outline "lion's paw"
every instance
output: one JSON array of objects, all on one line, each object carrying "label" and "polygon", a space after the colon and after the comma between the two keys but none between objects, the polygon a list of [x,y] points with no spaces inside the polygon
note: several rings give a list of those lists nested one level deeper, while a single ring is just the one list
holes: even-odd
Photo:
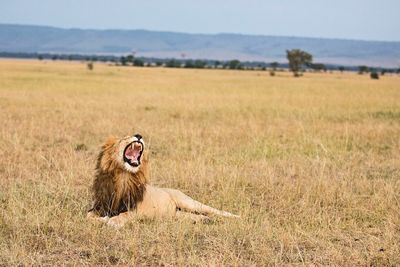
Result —
[{"label": "lion's paw", "polygon": [[103,216],[105,217],[100,217],[99,220],[104,223],[107,223],[109,221],[110,217],[108,216]]},{"label": "lion's paw", "polygon": [[113,217],[108,220],[107,225],[110,226],[111,226],[118,229],[119,228],[123,227],[125,223],[125,220],[122,219],[116,216],[117,217]]},{"label": "lion's paw", "polygon": [[107,223],[110,218],[110,217],[107,216],[101,217],[95,213],[93,212],[88,212],[87,217],[87,219],[89,219],[93,221],[105,223]]}]

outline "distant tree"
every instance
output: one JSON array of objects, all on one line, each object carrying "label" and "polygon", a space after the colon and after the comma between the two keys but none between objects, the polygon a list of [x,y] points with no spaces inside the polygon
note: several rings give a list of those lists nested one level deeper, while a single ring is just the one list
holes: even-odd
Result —
[{"label": "distant tree", "polygon": [[134,63],[134,59],[133,55],[129,55],[127,56],[126,57],[126,61],[129,63]]},{"label": "distant tree", "polygon": [[216,68],[221,65],[221,62],[219,61],[215,61],[214,64],[215,68]]},{"label": "distant tree", "polygon": [[57,60],[58,59],[58,55],[53,55],[52,58],[52,60]]},{"label": "distant tree", "polygon": [[370,78],[373,79],[379,79],[379,75],[378,72],[374,71],[373,70],[370,74]]},{"label": "distant tree", "polygon": [[387,70],[388,69],[381,69],[381,75],[384,76],[386,74]]},{"label": "distant tree", "polygon": [[136,66],[143,67],[144,66],[144,62],[142,60],[138,59],[134,59],[133,61],[133,65]]},{"label": "distant tree", "polygon": [[344,66],[339,66],[338,68],[341,73],[344,73],[342,72],[346,69],[345,68]]},{"label": "distant tree", "polygon": [[369,68],[367,66],[363,65],[362,65],[357,68],[359,68],[359,72],[357,73],[362,74],[366,72],[369,72]]},{"label": "distant tree", "polygon": [[206,62],[201,60],[196,60],[194,63],[194,67],[197,68],[204,68],[206,66]]},{"label": "distant tree", "polygon": [[127,64],[127,58],[125,56],[121,56],[120,59],[120,61],[121,65],[126,66]]},{"label": "distant tree", "polygon": [[270,66],[274,72],[275,71],[277,71],[275,70],[279,67],[279,63],[277,62],[272,62],[271,61]]},{"label": "distant tree", "polygon": [[309,63],[308,66],[315,71],[326,71],[327,69],[325,65],[321,63]]},{"label": "distant tree", "polygon": [[185,68],[194,68],[194,65],[192,60],[187,60],[185,63]]},{"label": "distant tree", "polygon": [[241,64],[239,60],[232,60],[230,61],[226,64],[226,66],[227,68],[232,69],[239,69],[241,68]]},{"label": "distant tree", "polygon": [[179,62],[178,62],[174,59],[170,59],[172,60],[168,60],[166,63],[166,67],[173,68],[179,67],[180,66]]},{"label": "distant tree", "polygon": [[43,55],[38,54],[40,55],[38,55],[38,60],[43,60]]},{"label": "distant tree", "polygon": [[293,50],[288,50],[286,51],[287,55],[287,58],[289,62],[289,68],[293,73],[295,77],[298,77],[303,65],[310,64],[312,63],[312,59],[313,59],[312,55],[306,52],[299,49],[291,49]]}]

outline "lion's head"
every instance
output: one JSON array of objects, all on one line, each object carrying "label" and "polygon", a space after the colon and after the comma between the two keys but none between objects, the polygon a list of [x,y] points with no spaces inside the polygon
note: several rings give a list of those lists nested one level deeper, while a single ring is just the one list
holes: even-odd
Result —
[{"label": "lion's head", "polygon": [[94,205],[93,209],[97,211],[104,216],[108,215],[112,216],[124,211],[135,208],[137,202],[142,200],[148,176],[148,165],[147,152],[145,149],[145,142],[139,133],[134,135],[125,137],[120,139],[113,137],[109,138],[103,145],[99,154],[97,162],[96,171],[97,171],[93,186],[94,196]]},{"label": "lion's head", "polygon": [[133,174],[137,173],[140,170],[145,168],[147,166],[141,166],[146,164],[145,153],[145,143],[141,135],[137,134],[131,136],[127,136],[123,138],[119,139],[111,137],[103,144],[102,149],[99,155],[98,160],[97,169],[107,172],[123,171],[124,170]]}]

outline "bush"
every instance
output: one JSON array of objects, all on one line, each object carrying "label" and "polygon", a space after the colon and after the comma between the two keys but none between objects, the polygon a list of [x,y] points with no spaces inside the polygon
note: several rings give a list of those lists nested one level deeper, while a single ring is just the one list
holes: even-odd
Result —
[{"label": "bush", "polygon": [[370,75],[371,79],[379,79],[379,74],[378,73],[374,71],[375,72],[371,72]]},{"label": "bush", "polygon": [[89,70],[93,70],[93,64],[94,63],[90,62],[88,63],[87,64],[87,69]]},{"label": "bush", "polygon": [[297,72],[293,72],[294,77],[300,77],[303,75],[301,73]]},{"label": "bush", "polygon": [[269,76],[275,76],[275,71],[274,70],[270,70],[269,74],[271,75]]}]

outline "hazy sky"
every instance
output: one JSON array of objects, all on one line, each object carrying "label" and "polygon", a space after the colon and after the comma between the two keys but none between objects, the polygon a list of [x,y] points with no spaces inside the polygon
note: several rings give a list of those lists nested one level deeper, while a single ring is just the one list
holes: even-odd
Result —
[{"label": "hazy sky", "polygon": [[196,33],[219,33],[224,32],[250,34],[299,36],[375,40],[393,40],[400,41],[400,0],[282,0],[276,1],[262,0],[140,0],[45,0],[0,0],[0,23],[8,23],[46,25],[66,28],[123,29],[142,29]]}]

